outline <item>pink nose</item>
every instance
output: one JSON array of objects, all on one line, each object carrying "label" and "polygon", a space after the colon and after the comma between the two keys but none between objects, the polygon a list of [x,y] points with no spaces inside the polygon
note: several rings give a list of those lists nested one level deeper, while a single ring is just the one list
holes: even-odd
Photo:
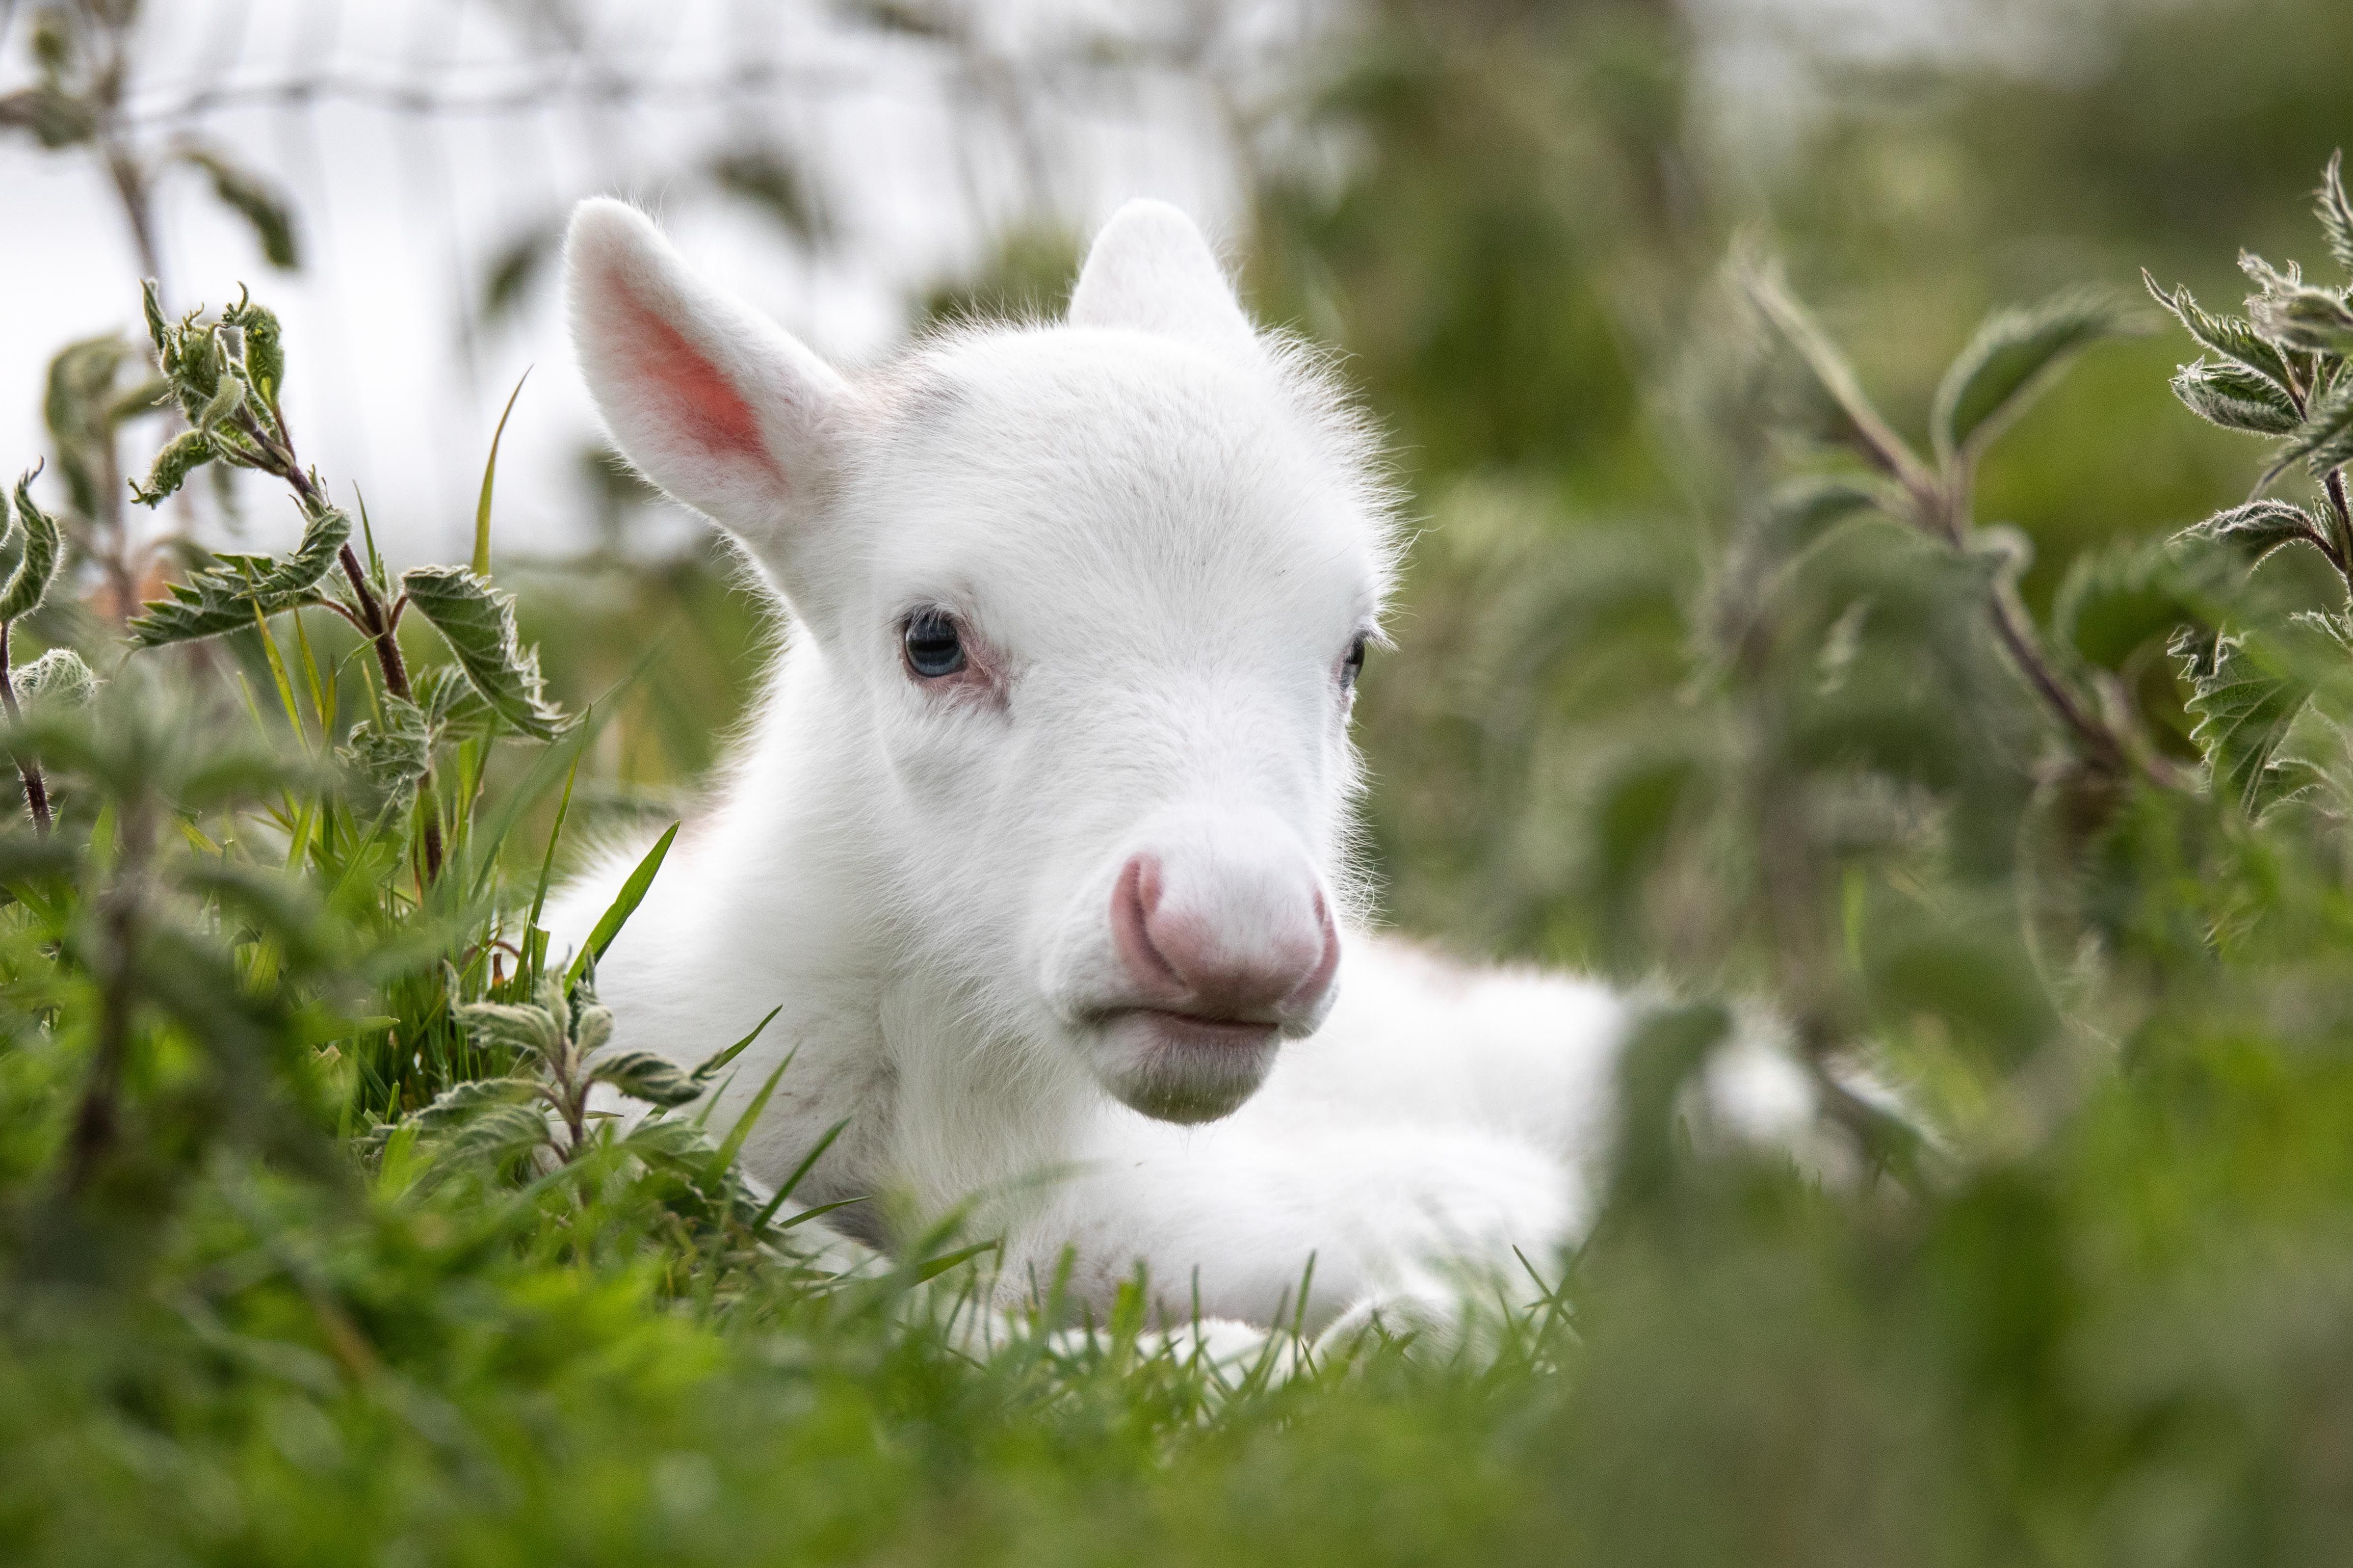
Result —
[{"label": "pink nose", "polygon": [[1259,877],[1231,902],[1236,906],[1221,920],[1192,900],[1183,904],[1164,896],[1166,877],[1158,857],[1145,853],[1128,859],[1113,890],[1111,913],[1115,943],[1132,981],[1152,1003],[1207,1018],[1280,1024],[1309,1015],[1333,983],[1339,959],[1339,941],[1325,900],[1308,876],[1278,887]]}]

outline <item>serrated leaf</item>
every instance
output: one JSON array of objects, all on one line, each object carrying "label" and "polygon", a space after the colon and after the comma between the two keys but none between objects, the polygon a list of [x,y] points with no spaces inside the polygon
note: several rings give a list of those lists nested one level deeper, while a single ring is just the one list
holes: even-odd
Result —
[{"label": "serrated leaf", "polygon": [[0,585],[0,624],[11,623],[40,607],[57,571],[60,541],[57,524],[32,500],[29,487],[38,468],[21,477],[15,489],[15,506],[18,521],[16,528],[9,530],[18,555],[5,585]]},{"label": "serrated leaf", "polygon": [[2297,288],[2249,300],[2250,321],[2269,339],[2294,352],[2338,354],[2353,347],[2353,312],[2336,293],[2307,288]]},{"label": "serrated leaf", "polygon": [[1939,387],[1932,411],[1932,432],[1940,455],[1946,458],[1987,444],[2083,347],[2128,329],[2130,320],[2118,302],[2105,296],[2071,290],[2033,308],[2000,310],[1987,320],[1947,372]]},{"label": "serrated leaf", "polygon": [[469,1119],[442,1143],[439,1152],[443,1159],[450,1161],[479,1159],[500,1161],[553,1142],[553,1130],[545,1112],[536,1106],[512,1104],[491,1106]]},{"label": "serrated leaf", "polygon": [[2214,642],[2210,672],[2196,679],[2186,708],[2195,720],[2190,737],[2206,757],[2217,792],[2236,800],[2250,816],[2257,816],[2288,791],[2292,781],[2274,763],[2280,744],[2310,695],[2308,687],[2251,652],[2242,637],[2223,637]]},{"label": "serrated leaf", "polygon": [[461,669],[453,665],[435,665],[415,674],[412,686],[417,706],[424,710],[428,727],[436,736],[455,739],[478,739],[488,731],[492,718],[491,710]]},{"label": "serrated leaf", "polygon": [[2306,462],[2316,472],[2324,472],[2353,460],[2353,377],[2341,377],[2308,402],[2306,417],[2284,444],[2263,481],[2266,484],[2296,462]]},{"label": "serrated leaf", "polygon": [[404,1120],[414,1122],[423,1133],[442,1133],[464,1123],[468,1119],[490,1107],[525,1104],[536,1097],[541,1087],[535,1080],[517,1076],[463,1081],[442,1092],[430,1104]]},{"label": "serrated leaf", "polygon": [[273,311],[242,296],[238,304],[223,312],[223,323],[239,329],[243,342],[243,358],[247,377],[266,402],[273,402],[283,389],[285,364],[281,324]]},{"label": "serrated leaf", "polygon": [[[172,438],[157,452],[144,484],[134,483],[131,489],[134,503],[153,508],[178,490],[190,474],[220,456],[220,448],[213,437],[201,428],[185,430]],[[201,418],[203,410],[200,406],[194,417]]]},{"label": "serrated leaf", "polygon": [[583,1060],[602,1049],[610,1041],[616,1023],[609,1009],[595,1004],[593,994],[584,992],[575,997],[581,1004],[574,1013],[572,1037],[576,1055]]},{"label": "serrated leaf", "polygon": [[413,801],[419,783],[430,770],[433,735],[426,714],[416,703],[385,693],[380,716],[354,723],[338,756],[351,779],[355,804],[369,816],[405,812]]},{"label": "serrated leaf", "polygon": [[664,1156],[674,1159],[700,1153],[708,1154],[713,1149],[704,1131],[691,1119],[650,1118],[641,1121],[620,1142],[622,1149],[640,1156]]},{"label": "serrated leaf", "polygon": [[2184,285],[2168,295],[2145,268],[2141,276],[2151,297],[2177,319],[2194,340],[2226,361],[2236,363],[2270,381],[2284,395],[2295,381],[2281,351],[2256,332],[2251,323],[2238,318],[2216,317],[2204,310]]},{"label": "serrated leaf", "polygon": [[677,1063],[648,1050],[625,1050],[601,1057],[592,1064],[591,1081],[606,1083],[629,1098],[664,1107],[686,1104],[704,1091]]},{"label": "serrated leaf", "polygon": [[2274,499],[2260,499],[2220,512],[2181,531],[2176,538],[2204,538],[2225,543],[2248,552],[2257,563],[2282,547],[2299,542],[2307,543],[2334,560],[2327,521],[2301,507]]},{"label": "serrated leaf", "polygon": [[2342,150],[2333,153],[2326,168],[2317,196],[2316,212],[2325,231],[2330,254],[2339,268],[2353,275],[2353,204],[2349,204],[2342,179]]},{"label": "serrated leaf", "polygon": [[96,693],[97,678],[79,654],[67,647],[50,649],[28,665],[13,672],[11,677],[20,705],[30,710],[69,710],[86,705]]},{"label": "serrated leaf", "polygon": [[2222,428],[2263,436],[2284,436],[2296,429],[2302,420],[2288,395],[2270,379],[2234,363],[2215,363],[2201,360],[2178,371],[2170,384],[2176,395],[2193,414]]},{"label": "serrated leaf", "polygon": [[1864,480],[1843,476],[1818,476],[1793,481],[1778,489],[1768,501],[1764,523],[1777,557],[1799,552],[1840,522],[1870,510],[1888,512],[1901,502]]},{"label": "serrated leaf", "polygon": [[2242,273],[2266,295],[2292,292],[2304,287],[2300,264],[2291,260],[2284,268],[2275,268],[2261,256],[2242,247],[2238,253],[2237,263]]},{"label": "serrated leaf", "polygon": [[559,1059],[566,1039],[564,1028],[547,1007],[525,1004],[477,1003],[461,1005],[457,1011],[460,1022],[471,1035],[487,1043],[552,1063]]},{"label": "serrated leaf", "polygon": [[514,618],[512,595],[494,590],[468,569],[455,565],[416,568],[404,575],[401,585],[412,606],[440,633],[478,692],[500,719],[520,732],[544,741],[558,738],[575,721],[545,699],[536,650],[520,647]]},{"label": "serrated leaf", "polygon": [[263,617],[321,601],[315,586],[334,564],[350,531],[349,518],[338,509],[327,506],[312,514],[294,553],[283,558],[225,553],[182,583],[167,585],[171,599],[146,604],[144,615],[127,626],[139,647],[151,647],[217,636],[251,626],[257,609]]},{"label": "serrated leaf", "polygon": [[2072,562],[2053,601],[2052,625],[2060,641],[2090,665],[2115,670],[2152,639],[2168,635],[2193,615],[2185,599],[2180,566],[2162,545],[2124,544],[2082,553]]}]

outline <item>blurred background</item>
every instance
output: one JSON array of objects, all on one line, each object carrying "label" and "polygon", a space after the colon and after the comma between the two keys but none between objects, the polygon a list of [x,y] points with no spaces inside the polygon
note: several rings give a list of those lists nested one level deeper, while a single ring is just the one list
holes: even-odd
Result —
[{"label": "blurred background", "polygon": [[[709,767],[765,657],[761,619],[701,530],[638,489],[605,458],[561,331],[552,247],[575,198],[617,191],[653,207],[691,256],[834,358],[872,363],[942,314],[1055,309],[1090,227],[1130,195],[1176,200],[1219,236],[1258,315],[1345,351],[1345,373],[1391,433],[1421,530],[1388,655],[1365,685],[1375,849],[1398,922],[1466,948],[1624,966],[1675,961],[1672,900],[1632,948],[1613,940],[1607,847],[1581,830],[1609,763],[1688,683],[1684,615],[1755,476],[1723,399],[1716,277],[1738,236],[1775,248],[1899,424],[1920,426],[1941,369],[1987,308],[2079,282],[2137,289],[2138,267],[2231,300],[2230,238],[2305,247],[2304,194],[2331,149],[2353,137],[2353,8],[2340,0],[99,0],[0,4],[0,272],[13,319],[0,358],[0,449],[19,467],[58,440],[50,357],[66,343],[137,330],[137,279],[157,275],[172,310],[226,303],[242,283],[283,314],[295,370],[286,400],[310,462],[368,508],[375,540],[396,563],[463,558],[492,426],[524,372],[499,469],[497,564],[568,704],[607,691],[650,647],[661,663],[599,737],[591,805],[616,815],[670,811]],[[2178,414],[2164,384],[2182,348],[2155,337],[2096,353],[1987,467],[1980,515],[2016,523],[2035,547],[2026,596],[2042,603],[2070,559],[2109,540],[2166,532],[2243,493],[2260,457]],[[150,595],[178,555],[152,540],[277,548],[296,531],[290,508],[256,486],[125,519],[115,556],[81,568]]]}]

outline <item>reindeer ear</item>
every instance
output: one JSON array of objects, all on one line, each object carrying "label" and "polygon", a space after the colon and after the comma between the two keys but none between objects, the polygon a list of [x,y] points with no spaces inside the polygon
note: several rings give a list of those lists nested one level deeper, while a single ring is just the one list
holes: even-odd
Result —
[{"label": "reindeer ear", "polygon": [[852,394],[840,376],[773,321],[695,275],[644,214],[619,201],[600,198],[581,202],[571,221],[565,246],[565,300],[574,342],[587,384],[621,453],[663,490],[735,532],[764,559],[773,560],[797,524],[809,517],[832,458],[836,419]]},{"label": "reindeer ear", "polygon": [[1130,329],[1187,341],[1222,354],[1256,355],[1256,336],[1221,268],[1197,226],[1179,209],[1159,201],[1133,200],[1122,206],[1099,233],[1084,263],[1071,302],[1068,320],[1074,325]]}]

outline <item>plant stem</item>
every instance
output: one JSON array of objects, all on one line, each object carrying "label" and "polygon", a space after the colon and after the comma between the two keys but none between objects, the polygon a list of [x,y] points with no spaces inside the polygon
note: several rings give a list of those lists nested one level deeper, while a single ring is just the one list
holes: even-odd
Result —
[{"label": "plant stem", "polygon": [[[17,763],[24,784],[27,803],[38,834],[44,837],[51,831],[52,821],[43,774],[37,762],[19,757]],[[21,716],[10,670],[9,637],[13,623],[0,621],[0,705],[4,705],[7,718],[13,725]]]},{"label": "plant stem", "polygon": [[[340,550],[338,560],[356,603],[356,613],[349,616],[370,640],[388,694],[404,701],[414,701],[413,691],[396,635],[395,622],[373,590],[354,550],[347,542]],[[283,417],[276,415],[280,436],[265,430],[248,409],[238,416],[238,427],[259,448],[265,468],[290,484],[311,515],[322,514],[330,505],[301,464],[285,432]],[[428,886],[438,879],[445,858],[434,774],[429,767],[418,783],[418,802],[423,820],[420,837],[425,865],[425,880]]]},{"label": "plant stem", "polygon": [[[2043,703],[2081,744],[2092,763],[2104,772],[2118,776],[2132,773],[2131,753],[2113,730],[2085,705],[2054,669],[2042,646],[2030,616],[2007,575],[1995,577],[1987,606],[1994,631],[2010,659]],[[1933,502],[1922,509],[1921,528],[1957,552],[1966,551],[1970,531],[1973,472],[1966,460],[1958,464],[1947,483],[1933,488]],[[2152,770],[2144,770],[2153,781],[2164,785],[2172,782]]]},{"label": "plant stem", "polygon": [[2337,550],[2338,568],[2347,584],[2348,596],[2353,596],[2353,510],[2348,510],[2347,492],[2341,468],[2331,468],[2325,478],[2324,487],[2331,506],[2337,526]]},{"label": "plant stem", "polygon": [[1996,634],[2013,663],[2049,708],[2075,736],[2103,770],[2116,774],[2129,772],[2125,748],[2103,722],[2087,711],[2052,669],[2032,633],[2026,613],[2012,586],[2005,583],[1996,584],[1989,608]]}]

